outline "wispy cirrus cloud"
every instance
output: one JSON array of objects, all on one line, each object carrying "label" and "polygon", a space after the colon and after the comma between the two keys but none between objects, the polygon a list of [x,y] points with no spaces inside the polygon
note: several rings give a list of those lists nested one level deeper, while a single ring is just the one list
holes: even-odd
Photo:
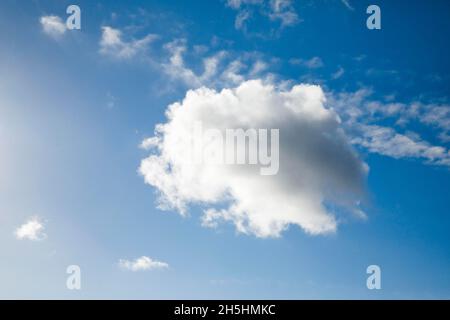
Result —
[{"label": "wispy cirrus cloud", "polygon": [[230,7],[234,9],[239,9],[244,5],[261,5],[266,0],[226,0],[226,4]]},{"label": "wispy cirrus cloud", "polygon": [[179,81],[189,88],[197,88],[205,85],[218,88],[237,85],[246,80],[263,76],[263,75],[270,76],[270,63],[266,61],[260,55],[253,53],[242,53],[238,55],[225,50],[221,50],[199,57],[196,52],[196,61],[200,61],[201,68],[196,67],[201,71],[194,71],[194,67],[187,62],[185,58],[188,54],[192,54],[193,50],[189,51],[189,47],[186,39],[177,39],[164,44],[164,49],[169,53],[168,58],[160,63],[162,72],[168,76],[173,80]]},{"label": "wispy cirrus cloud", "polygon": [[403,158],[415,158],[423,160],[429,164],[450,166],[450,152],[445,148],[441,146],[434,146],[420,138],[417,134],[409,132],[406,134],[401,134],[397,132],[392,128],[378,125],[360,125],[356,127],[359,129],[359,134],[352,139],[352,143],[364,147],[369,151],[398,159]]},{"label": "wispy cirrus cloud", "polygon": [[[438,137],[444,144],[450,141],[446,138],[450,129],[450,106],[446,104],[427,103],[416,101],[408,103],[393,101],[394,97],[388,97],[388,102],[370,98],[374,92],[369,88],[362,88],[354,92],[329,93],[328,103],[339,113],[347,132],[352,136],[352,143],[369,151],[398,159],[405,158],[410,158],[422,160],[427,164],[435,165],[450,166],[450,150],[446,147],[433,144],[425,140],[418,134],[408,129],[407,125],[412,121],[439,131]],[[391,127],[382,123],[388,120],[394,123]]]},{"label": "wispy cirrus cloud", "polygon": [[342,4],[348,9],[352,11],[354,11],[354,7],[351,5],[349,0],[341,0]]},{"label": "wispy cirrus cloud", "polygon": [[337,70],[331,75],[331,78],[334,80],[341,78],[344,74],[345,73],[345,69],[341,66],[339,66]]},{"label": "wispy cirrus cloud", "polygon": [[235,28],[239,30],[248,31],[247,23],[253,16],[258,15],[265,17],[274,22],[278,22],[280,28],[289,27],[295,25],[301,21],[295,9],[293,1],[289,0],[227,0],[226,5],[237,12],[235,20]]},{"label": "wispy cirrus cloud", "polygon": [[268,17],[272,20],[276,20],[280,21],[282,27],[288,26],[292,26],[298,23],[300,20],[297,13],[294,8],[291,0],[270,0],[270,6],[271,10]]},{"label": "wispy cirrus cloud", "polygon": [[165,44],[164,47],[170,54],[168,61],[162,63],[162,70],[173,79],[178,79],[192,87],[196,87],[202,85],[206,81],[210,81],[212,77],[216,76],[219,64],[225,55],[224,51],[219,52],[211,56],[203,58],[203,73],[199,75],[194,72],[193,70],[186,66],[183,54],[187,51],[186,39],[178,39]]},{"label": "wispy cirrus cloud", "polygon": [[180,84],[188,88],[195,88],[205,85],[212,87],[221,87],[235,85],[252,78],[273,75],[269,73],[271,66],[270,61],[266,61],[264,56],[256,52],[234,52],[221,49],[212,50],[213,45],[190,45],[186,39],[182,38],[174,39],[161,44],[162,51],[157,54],[148,50],[151,43],[160,37],[154,33],[139,39],[123,40],[131,36],[122,29],[118,29],[103,25],[99,46],[99,54],[110,56],[119,60],[131,60],[136,57],[145,57],[151,68],[157,71],[162,75],[167,77],[176,84]]},{"label": "wispy cirrus cloud", "polygon": [[324,64],[323,60],[319,57],[316,56],[309,59],[293,58],[292,57],[289,61],[289,63],[293,65],[302,66],[309,69],[316,69],[320,68],[324,66]]}]

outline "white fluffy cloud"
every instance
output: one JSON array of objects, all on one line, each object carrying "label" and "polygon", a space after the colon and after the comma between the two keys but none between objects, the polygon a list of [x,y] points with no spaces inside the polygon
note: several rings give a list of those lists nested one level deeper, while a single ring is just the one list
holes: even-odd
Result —
[{"label": "white fluffy cloud", "polygon": [[[297,225],[310,234],[321,234],[335,231],[337,226],[336,210],[346,209],[360,216],[361,210],[355,205],[363,194],[364,182],[368,169],[351,148],[343,131],[340,127],[340,119],[334,111],[324,107],[325,95],[319,86],[301,84],[284,91],[258,80],[245,81],[236,88],[217,91],[206,88],[188,91],[183,101],[169,106],[167,110],[167,122],[157,126],[154,137],[144,141],[143,147],[150,149],[151,154],[141,162],[140,171],[146,182],[160,191],[160,209],[174,208],[184,215],[190,204],[200,204],[204,209],[202,225],[215,228],[219,222],[226,221],[233,223],[239,232],[264,237],[277,237],[290,225]],[[254,165],[189,164],[185,160],[192,151],[192,127],[199,122],[206,128],[215,128],[223,132],[229,128],[254,128],[279,129],[279,173],[271,176],[262,176]]]},{"label": "white fluffy cloud", "polygon": [[50,16],[44,16],[40,18],[40,22],[44,32],[54,38],[58,38],[63,35],[66,31],[66,26],[65,24],[60,17],[52,15],[48,15]]},{"label": "white fluffy cloud", "polygon": [[155,260],[152,259],[146,256],[142,256],[134,260],[130,261],[131,260],[121,259],[119,261],[119,267],[120,267],[127,270],[134,271],[143,271],[147,270],[164,269],[168,268],[169,266],[167,263]]},{"label": "white fluffy cloud", "polygon": [[21,240],[26,239],[34,241],[44,240],[47,236],[44,232],[44,226],[42,222],[36,217],[32,217],[26,222],[15,230],[15,235],[17,239]]},{"label": "white fluffy cloud", "polygon": [[151,42],[157,38],[157,36],[153,34],[149,34],[141,39],[133,39],[129,41],[123,40],[122,33],[121,31],[105,25],[102,29],[102,34],[100,42],[100,53],[111,56],[121,59],[125,59],[130,58],[141,52],[146,49]]}]

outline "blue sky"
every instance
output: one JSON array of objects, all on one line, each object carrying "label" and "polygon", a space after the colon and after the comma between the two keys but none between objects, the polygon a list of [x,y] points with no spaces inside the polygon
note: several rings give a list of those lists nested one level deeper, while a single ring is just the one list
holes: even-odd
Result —
[{"label": "blue sky", "polygon": [[[266,298],[281,299],[360,298],[365,299],[450,298],[449,204],[450,176],[450,86],[449,5],[447,1],[376,1],[382,13],[382,30],[367,30],[366,25],[368,1],[280,1],[278,8],[268,1],[133,1],[77,1],[81,11],[81,31],[57,29],[66,20],[68,1],[5,1],[0,4],[0,241],[0,298],[128,298],[147,299]],[[179,215],[175,207],[165,211],[157,209],[161,188],[146,184],[138,168],[150,152],[139,147],[143,140],[153,135],[156,124],[168,122],[165,113],[167,106],[184,98],[188,90],[203,86],[217,90],[236,87],[251,79],[273,84],[280,91],[302,83],[320,85],[327,99],[326,106],[338,113],[349,144],[370,170],[365,178],[363,206],[365,219],[337,209],[337,230],[324,234],[313,234],[303,227],[291,223],[281,233],[263,237],[255,231],[239,232],[233,219],[210,229],[202,226],[203,202],[190,201],[186,216]],[[166,263],[168,267],[134,271],[120,265],[120,259],[131,261],[143,256]],[[382,290],[366,289],[366,266],[378,264],[382,271]],[[82,268],[82,290],[66,289],[66,267],[75,264]],[[35,217],[44,229],[38,238],[18,236],[17,230]],[[207,74],[204,61],[217,61],[216,69]],[[47,32],[42,17],[54,17]],[[209,203],[212,208],[224,208],[223,203]],[[331,158],[332,170],[340,158]]]}]

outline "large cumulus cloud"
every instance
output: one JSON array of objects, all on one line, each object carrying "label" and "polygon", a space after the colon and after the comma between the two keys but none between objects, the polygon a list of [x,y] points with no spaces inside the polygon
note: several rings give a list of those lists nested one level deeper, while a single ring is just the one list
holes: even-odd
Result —
[{"label": "large cumulus cloud", "polygon": [[[215,227],[221,222],[232,222],[239,232],[255,235],[259,237],[277,237],[290,225],[297,225],[310,234],[320,234],[334,232],[337,226],[336,212],[346,211],[361,214],[361,210],[356,205],[364,193],[364,182],[368,167],[352,149],[340,125],[340,119],[332,109],[325,106],[325,95],[319,86],[304,84],[296,85],[286,91],[258,80],[251,80],[231,89],[224,89],[219,92],[212,89],[204,88],[188,91],[183,101],[170,105],[166,111],[167,121],[156,126],[155,135],[143,141],[143,146],[149,150],[149,156],[142,160],[139,170],[147,183],[157,189],[160,195],[160,209],[174,209],[184,216],[191,204],[200,204],[204,211],[201,219],[204,226]],[[258,166],[253,165],[197,164],[186,161],[192,151],[193,127],[200,122],[205,129],[214,128],[223,131],[230,128],[257,129],[279,129],[279,172],[275,175],[261,175]]]}]

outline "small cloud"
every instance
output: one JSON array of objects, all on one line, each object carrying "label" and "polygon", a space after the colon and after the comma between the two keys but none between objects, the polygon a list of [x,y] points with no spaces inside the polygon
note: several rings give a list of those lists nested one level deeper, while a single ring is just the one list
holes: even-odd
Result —
[{"label": "small cloud", "polygon": [[394,101],[396,97],[397,96],[393,93],[394,94],[385,95],[384,98],[385,101],[390,102]]},{"label": "small cloud", "polygon": [[269,18],[272,20],[281,20],[281,27],[288,26],[292,26],[298,23],[300,20],[292,4],[291,0],[271,0],[270,5],[271,11],[269,14]]},{"label": "small cloud", "polygon": [[321,58],[319,57],[314,57],[308,60],[307,60],[296,58],[291,58],[289,61],[289,63],[293,65],[297,65],[305,67],[309,69],[315,69],[320,68],[324,66],[324,64]]},{"label": "small cloud", "polygon": [[302,61],[302,59],[296,58],[291,58],[290,60],[289,58],[289,63],[292,65],[301,65]]},{"label": "small cloud", "polygon": [[[169,77],[173,82],[189,88],[198,88],[202,86],[207,86],[217,88],[231,86],[238,84],[248,79],[252,79],[256,77],[267,78],[271,76],[270,70],[273,63],[277,63],[276,59],[266,60],[265,56],[255,52],[252,53],[248,52],[238,55],[231,51],[223,50],[215,51],[205,46],[190,46],[186,39],[176,39],[163,45],[163,49],[167,52],[159,61],[157,69],[163,74]],[[218,39],[214,37],[212,47],[217,46]],[[195,60],[191,59],[194,55]]]},{"label": "small cloud", "polygon": [[203,70],[200,74],[186,64],[184,57],[187,52],[188,54],[188,47],[186,39],[177,39],[164,45],[164,49],[169,53],[168,61],[161,64],[162,68],[162,71],[172,79],[177,80],[189,87],[198,87],[216,82],[221,79],[220,78],[219,74],[223,67],[224,60],[228,54],[226,51],[220,51],[211,55],[202,58]]},{"label": "small cloud", "polygon": [[318,57],[314,57],[308,60],[304,61],[304,65],[308,68],[313,69],[323,67],[323,61]]},{"label": "small cloud", "polygon": [[399,74],[399,71],[391,69],[380,69],[370,68],[366,71],[366,75],[369,76],[376,76],[374,77],[381,76],[395,76]]},{"label": "small cloud", "polygon": [[226,3],[226,5],[233,9],[239,9],[240,5],[241,5],[241,1],[239,0],[227,0]]},{"label": "small cloud", "polygon": [[238,30],[245,28],[245,22],[249,19],[251,15],[250,11],[246,10],[241,10],[237,15],[235,19],[235,28]]},{"label": "small cloud", "polygon": [[265,1],[261,0],[227,0],[226,3],[226,5],[233,9],[238,9],[244,4],[261,4]]},{"label": "small cloud", "polygon": [[102,26],[102,34],[100,42],[100,53],[105,55],[109,55],[121,59],[125,59],[130,58],[141,52],[146,49],[149,43],[155,40],[157,36],[153,34],[149,34],[141,39],[135,39],[128,41],[122,40],[122,34],[121,30],[117,29],[107,26]]},{"label": "small cloud", "polygon": [[15,234],[16,238],[20,240],[26,239],[34,241],[38,241],[43,240],[47,238],[47,236],[44,232],[44,226],[42,222],[40,221],[38,217],[32,217],[26,222],[22,225],[16,229]]},{"label": "small cloud", "polygon": [[193,48],[195,54],[198,55],[203,55],[208,52],[209,49],[208,46],[204,45],[194,45]]},{"label": "small cloud", "polygon": [[250,76],[254,76],[258,75],[268,69],[268,65],[264,61],[258,60],[253,64],[253,65],[250,71]]},{"label": "small cloud", "polygon": [[106,96],[107,102],[107,108],[110,109],[114,108],[115,107],[116,99],[114,95],[112,95],[109,91]]},{"label": "small cloud", "polygon": [[60,38],[66,31],[66,26],[65,24],[60,17],[54,15],[50,15],[48,16],[42,16],[40,19],[40,23],[42,27],[44,32],[48,35],[56,39],[56,38]]},{"label": "small cloud", "polygon": [[331,78],[335,80],[338,79],[344,75],[345,71],[345,69],[344,68],[340,66],[336,72],[332,74]]},{"label": "small cloud", "polygon": [[367,57],[367,55],[363,54],[356,56],[353,58],[355,61],[360,62],[366,59]]},{"label": "small cloud", "polygon": [[225,5],[238,12],[235,21],[235,29],[247,32],[246,23],[250,17],[252,17],[253,13],[258,14],[258,13],[273,22],[278,22],[281,29],[285,27],[294,26],[301,21],[291,0],[227,0]]},{"label": "small cloud", "polygon": [[170,266],[167,263],[155,260],[152,259],[146,256],[143,256],[131,261],[130,260],[122,259],[119,260],[119,267],[123,269],[133,271],[133,272],[160,269],[166,269]]}]

